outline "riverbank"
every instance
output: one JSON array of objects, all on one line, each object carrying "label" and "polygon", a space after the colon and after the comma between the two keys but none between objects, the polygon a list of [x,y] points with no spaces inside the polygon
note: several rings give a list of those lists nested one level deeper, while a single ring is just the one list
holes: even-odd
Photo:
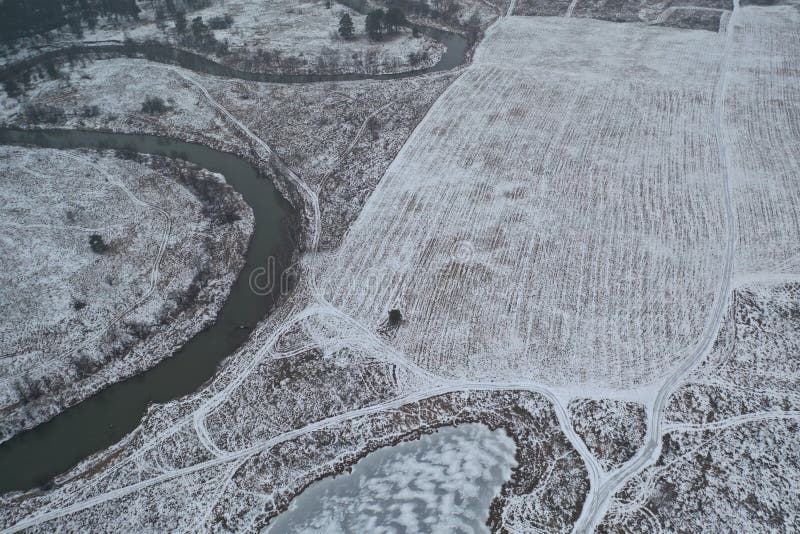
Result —
[{"label": "riverbank", "polygon": [[[3,376],[0,382],[0,442],[47,419],[108,385],[152,367],[213,322],[244,262],[243,257],[253,231],[253,212],[220,176],[176,160],[123,153],[86,152],[0,147],[4,181],[3,244],[26,252],[5,254],[3,293]],[[24,328],[11,327],[18,324],[32,325]]]},{"label": "riverbank", "polygon": [[[364,30],[366,14],[342,4],[288,0],[265,3],[252,0],[235,0],[213,5],[185,14],[191,20],[191,28],[181,31],[176,28],[175,15],[162,13],[160,17],[147,5],[136,20],[109,22],[77,34],[64,31],[53,31],[44,36],[20,38],[17,42],[0,44],[0,65],[7,67],[16,63],[29,61],[36,56],[52,57],[54,51],[97,46],[109,52],[112,46],[125,44],[138,47],[150,43],[154,46],[179,50],[225,67],[267,76],[330,75],[395,75],[430,68],[437,64],[446,52],[446,45],[436,32],[412,32],[410,27],[400,27],[377,40],[369,39]],[[355,29],[352,37],[344,38],[337,33],[340,17],[349,15]]]},{"label": "riverbank", "polygon": [[[130,153],[175,154],[202,167],[224,174],[252,208],[249,221],[253,236],[250,245],[227,253],[237,268],[226,269],[226,275],[235,279],[227,292],[219,296],[220,311],[209,317],[204,326],[212,325],[183,346],[180,336],[172,336],[172,351],[151,356],[157,360],[170,356],[165,362],[129,380],[117,383],[85,401],[70,408],[62,415],[0,446],[0,462],[4,475],[3,488],[26,487],[43,476],[45,480],[70,467],[78,460],[117,441],[136,426],[150,403],[167,401],[193,391],[212,376],[217,365],[246,339],[250,328],[261,320],[280,297],[279,292],[260,287],[255,291],[250,284],[252,272],[270,266],[276,278],[290,264],[295,244],[290,238],[291,211],[269,181],[263,179],[254,168],[238,158],[197,145],[191,145],[148,136],[130,136],[83,132],[17,133],[0,130],[0,141],[37,144],[57,148],[112,146]],[[199,295],[186,300],[208,311]],[[237,214],[224,211],[224,221]],[[55,453],[51,445],[56,442],[61,444]],[[141,366],[125,377],[147,368]]]}]

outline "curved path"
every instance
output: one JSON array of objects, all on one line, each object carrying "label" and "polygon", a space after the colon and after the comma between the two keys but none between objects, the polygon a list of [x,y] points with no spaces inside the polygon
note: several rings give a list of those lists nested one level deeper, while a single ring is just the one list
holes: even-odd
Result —
[{"label": "curved path", "polygon": [[[650,408],[646,443],[635,457],[618,470],[605,472],[572,427],[563,398],[544,385],[532,382],[516,383],[491,383],[450,380],[432,375],[416,366],[366,328],[325,301],[315,289],[313,279],[308,281],[314,301],[304,310],[285,321],[225,388],[206,401],[194,412],[178,420],[162,435],[144,444],[132,457],[142,454],[158,444],[162,438],[192,425],[203,444],[214,456],[211,460],[128,485],[61,508],[44,510],[8,527],[4,532],[13,532],[126,495],[168,479],[216,465],[238,462],[276,444],[336,424],[448,392],[471,390],[521,390],[537,392],[550,400],[563,431],[584,462],[590,482],[590,491],[574,531],[591,532],[602,519],[614,494],[631,478],[656,460],[660,451],[661,436],[665,430],[662,420],[664,408],[670,396],[690,372],[701,363],[711,349],[726,308],[730,292],[736,232],[728,173],[728,158],[722,122],[727,72],[723,63],[718,89],[715,119],[723,162],[724,198],[728,227],[725,258],[720,275],[720,285],[712,310],[700,339],[687,353],[682,363],[665,378]],[[408,395],[313,422],[304,427],[286,432],[250,447],[234,451],[221,450],[212,440],[205,428],[205,418],[230,396],[264,358],[282,356],[271,349],[283,330],[312,315],[321,316],[344,323],[349,328],[335,341],[343,342],[356,331],[361,342],[369,345],[377,359],[396,364],[419,376],[424,386]],[[150,59],[162,63],[177,64],[190,69],[229,77],[278,83],[404,78],[454,67],[463,63],[467,47],[463,47],[459,61],[438,64],[430,69],[387,75],[279,76],[248,73],[222,66],[198,55],[165,47],[159,50],[115,45],[103,45],[84,51],[88,53],[122,53],[145,54]],[[244,131],[254,143],[271,154],[268,146],[213,100],[199,83],[178,73],[199,88],[216,108]],[[316,196],[299,178],[293,177],[314,208],[313,220],[314,230],[310,250],[315,251],[319,233],[319,220]],[[46,58],[75,51],[59,50],[13,65],[0,74],[0,79]],[[726,38],[729,43],[733,24],[729,21]],[[509,14],[514,10],[511,2]]]},{"label": "curved path", "polygon": [[700,338],[688,356],[667,376],[658,391],[649,413],[646,442],[633,458],[591,490],[581,516],[575,527],[576,532],[592,532],[602,520],[614,495],[633,477],[658,460],[664,430],[662,422],[664,411],[671,396],[691,372],[701,364],[712,350],[726,311],[731,291],[737,234],[736,221],[733,204],[730,173],[731,165],[726,133],[723,124],[729,52],[734,28],[734,20],[739,10],[739,0],[734,0],[734,9],[726,29],[723,56],[715,97],[714,120],[722,165],[723,199],[727,230],[723,263],[720,274],[720,283],[712,310]]},{"label": "curved path", "polygon": [[[30,132],[0,129],[0,143],[32,145],[53,148],[133,148],[138,152],[168,156],[175,154],[204,168],[221,173],[253,209],[255,226],[243,269],[230,289],[230,293],[213,326],[194,336],[177,352],[149,370],[107,387],[49,420],[0,444],[0,491],[32,488],[67,470],[86,457],[113,444],[137,427],[150,402],[165,402],[194,391],[212,376],[219,362],[237,349],[249,336],[248,328],[261,321],[276,299],[271,293],[254,293],[249,286],[249,273],[263,265],[266,258],[275,258],[279,274],[292,255],[293,243],[287,222],[292,211],[271,183],[243,159],[202,146],[154,136],[72,131],[50,131]],[[144,302],[154,289],[158,274],[156,265],[151,274],[151,291],[136,302],[136,307]],[[165,243],[162,239],[158,252],[158,260],[163,255]],[[69,155],[83,163],[84,157]]]}]

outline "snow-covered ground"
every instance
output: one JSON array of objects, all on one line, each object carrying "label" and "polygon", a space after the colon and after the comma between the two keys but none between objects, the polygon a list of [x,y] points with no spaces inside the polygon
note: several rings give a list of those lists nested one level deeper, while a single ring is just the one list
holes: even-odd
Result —
[{"label": "snow-covered ground", "polygon": [[[214,221],[212,211],[177,179],[222,181],[222,177],[162,159],[145,164],[98,153],[5,147],[0,147],[0,253],[0,330],[2,337],[0,384],[0,439],[49,418],[65,406],[80,401],[106,385],[149,368],[214,319],[240,266],[253,227],[250,208],[224,185],[219,186],[219,203],[242,219],[226,226]],[[109,250],[94,253],[90,245],[90,235],[99,235]],[[197,291],[198,297],[190,306],[180,303],[184,294]]]},{"label": "snow-covered ground", "polygon": [[308,488],[287,512],[270,525],[266,534],[373,532],[377,531],[428,532],[488,532],[487,525],[489,504],[508,478],[514,465],[515,442],[501,430],[491,431],[483,425],[467,424],[452,429],[448,428],[422,438],[418,441],[405,443],[373,453],[354,465],[351,472],[336,478],[324,480]]},{"label": "snow-covered ground", "polygon": [[[183,69],[156,64],[144,60],[122,58],[92,62],[65,71],[63,79],[42,81],[20,98],[12,99],[0,90],[0,121],[25,126],[49,126],[26,121],[24,109],[26,103],[53,107],[64,111],[65,121],[56,126],[158,134],[208,144],[220,150],[235,153],[259,164],[250,142],[229,119],[212,106],[199,88],[206,87],[212,96],[266,141],[279,157],[300,175],[321,198],[322,235],[321,244],[324,249],[336,246],[410,133],[431,105],[458,73],[441,73],[403,79],[304,84],[270,84],[231,80],[192,73]],[[141,106],[146,96],[163,96],[170,110],[160,115],[141,113]],[[95,105],[98,111],[97,116],[87,117],[82,110]]]},{"label": "snow-covered ground", "polygon": [[589,391],[631,388],[654,381],[684,357],[701,332],[718,289],[725,234],[721,171],[714,124],[714,98],[721,56],[721,40],[716,34],[582,20],[510,17],[495,25],[475,54],[475,64],[444,93],[395,159],[323,275],[325,297],[346,313],[376,328],[391,308],[399,308],[406,319],[391,344],[427,370],[452,377],[502,381],[522,378]]},{"label": "snow-covered ground", "polygon": [[[442,56],[444,45],[424,35],[415,38],[409,28],[404,28],[395,33],[385,35],[381,41],[371,41],[365,34],[365,16],[343,5],[332,2],[331,8],[326,8],[325,1],[281,0],[219,0],[209,7],[185,14],[190,26],[194,18],[201,17],[206,24],[213,17],[233,16],[233,24],[229,28],[212,30],[216,41],[228,43],[229,54],[201,53],[221,63],[250,71],[293,74],[304,73],[369,73],[374,74],[414,70],[434,65]],[[16,61],[28,56],[36,50],[45,50],[81,43],[122,42],[126,37],[140,43],[152,39],[192,50],[175,31],[173,21],[167,19],[162,29],[156,24],[154,11],[148,3],[142,3],[143,11],[138,20],[101,25],[95,30],[84,29],[84,35],[79,38],[63,32],[52,32],[49,39],[26,39],[16,43],[14,51],[4,50],[5,61]],[[351,39],[343,39],[337,33],[340,17],[345,13],[351,16],[355,32]]]},{"label": "snow-covered ground", "polygon": [[[557,532],[603,530],[797,530],[797,417],[798,277],[794,267],[797,160],[797,11],[784,7],[737,7],[719,33],[580,19],[505,18],[491,28],[474,61],[437,101],[400,152],[337,250],[322,255],[310,246],[301,287],[275,311],[201,392],[151,410],[142,425],[122,442],[85,461],[49,491],[1,497],[2,524],[12,530],[260,530],[317,479],[345,470],[375,449],[413,438],[440,426],[479,422],[505,430],[515,441],[517,465],[490,507],[489,526],[493,530]],[[154,87],[175,91],[174,114],[145,120],[136,110],[137,95],[120,88],[124,110],[117,116],[91,120],[123,130],[168,131],[256,156],[281,108],[293,112],[317,93],[193,76],[144,67]],[[355,165],[334,176],[338,160],[314,141],[301,145],[299,182],[309,204],[318,208],[325,177],[342,180]],[[103,84],[50,85],[34,97],[77,106],[83,92],[99,99]],[[358,101],[348,123],[357,146],[375,109]],[[285,129],[296,140],[314,123],[306,116]],[[398,306],[404,317],[397,327],[386,324],[387,311]],[[308,115],[335,108],[335,98],[309,110]],[[346,95],[365,85],[331,85]],[[142,64],[122,59],[117,68]],[[280,105],[264,108],[273,94]]]},{"label": "snow-covered ground", "polygon": [[[295,57],[305,64],[288,70],[288,72],[358,72],[374,73],[397,72],[434,65],[443,53],[444,45],[426,36],[413,37],[410,29],[403,29],[397,34],[386,35],[381,42],[370,41],[365,32],[365,16],[343,5],[333,2],[331,8],[326,8],[324,0],[310,1],[288,0],[227,0],[214,6],[191,13],[192,17],[202,16],[204,20],[227,13],[233,16],[234,22],[230,29],[215,30],[215,36],[219,41],[228,40],[232,52],[244,54],[261,50],[279,54],[285,64],[269,67],[256,60],[249,67],[254,70],[278,72],[287,71],[285,63],[287,57]],[[355,34],[352,39],[343,39],[337,33],[340,17],[347,13],[353,21]],[[413,65],[408,58],[414,54],[419,58]],[[222,56],[222,62],[229,62]]]}]

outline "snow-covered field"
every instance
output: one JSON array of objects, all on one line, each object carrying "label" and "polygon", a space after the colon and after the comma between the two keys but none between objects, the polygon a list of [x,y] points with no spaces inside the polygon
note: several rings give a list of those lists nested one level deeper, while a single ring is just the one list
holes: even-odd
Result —
[{"label": "snow-covered field", "polygon": [[[142,425],[122,442],[82,463],[49,491],[0,496],[0,519],[11,530],[261,530],[315,480],[344,470],[378,448],[413,439],[438,427],[477,422],[506,431],[516,444],[516,466],[490,506],[488,526],[494,531],[607,531],[710,530],[790,531],[798,529],[797,393],[798,306],[796,186],[798,174],[798,13],[789,7],[737,6],[720,33],[579,19],[505,17],[490,29],[472,64],[440,97],[403,147],[336,251],[306,255],[303,285],[254,331],[252,337],[199,393],[150,410]],[[351,113],[336,98],[326,99],[276,134],[269,126],[296,114],[319,93],[223,80],[146,67],[129,59],[96,67],[96,81],[51,82],[34,97],[77,107],[82,98],[101,99],[103,80],[117,79],[120,111],[88,122],[124,130],[166,131],[260,157],[255,146],[270,134],[300,140],[317,123],[338,148],[327,151],[324,141],[302,141],[296,155],[289,144],[274,150],[297,166],[308,202],[325,213],[324,184],[381,168],[365,163],[377,144],[393,145],[401,136],[371,137],[367,119],[384,108],[363,103],[375,86],[336,84],[325,89],[359,97]],[[157,118],[142,117],[135,104],[149,87],[174,91],[173,111]],[[358,165],[337,157],[368,141]],[[395,330],[385,322],[389,309],[400,308],[404,319]],[[334,135],[342,115],[352,137]],[[368,192],[378,177],[358,178]],[[318,112],[332,109],[343,111],[329,120]],[[399,122],[407,128],[422,106]]]},{"label": "snow-covered field", "polygon": [[[67,405],[77,403],[107,384],[150,368],[213,319],[238,271],[252,228],[250,208],[237,196],[230,199],[227,208],[241,215],[241,220],[229,225],[218,225],[201,200],[177,180],[179,173],[191,180],[222,181],[221,177],[160,160],[144,164],[89,152],[4,147],[0,147],[0,258],[0,325],[2,356],[0,370],[0,439],[48,418]],[[91,235],[100,235],[108,250],[97,253],[89,246]],[[181,298],[194,284],[198,297],[189,307],[181,303]]]},{"label": "snow-covered field", "polygon": [[714,95],[719,73],[721,42],[716,34],[597,22],[513,17],[497,23],[475,55],[475,64],[445,92],[392,164],[324,274],[325,294],[330,301],[366,324],[379,325],[390,308],[399,308],[406,319],[391,343],[427,370],[450,376],[500,380],[526,378],[557,386],[580,386],[584,389],[630,388],[656,380],[681,359],[700,334],[718,289],[725,233],[721,173],[714,122]]}]

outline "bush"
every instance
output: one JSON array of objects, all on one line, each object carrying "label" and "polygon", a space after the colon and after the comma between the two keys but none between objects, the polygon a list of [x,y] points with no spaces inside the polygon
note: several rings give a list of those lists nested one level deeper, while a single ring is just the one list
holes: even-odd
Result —
[{"label": "bush", "polygon": [[98,362],[94,361],[89,355],[83,354],[76,359],[73,363],[77,375],[80,379],[90,375],[99,367]]},{"label": "bush", "polygon": [[402,321],[403,317],[401,311],[398,309],[391,309],[388,314],[388,321],[389,325],[398,325]]},{"label": "bush", "polygon": [[106,252],[110,249],[110,246],[105,243],[102,237],[98,234],[92,234],[89,239],[89,243],[92,251],[98,254],[102,254]]},{"label": "bush", "polygon": [[379,136],[380,128],[380,124],[375,116],[371,116],[367,121],[367,127],[370,133],[373,140],[377,140]]},{"label": "bush", "polygon": [[99,107],[96,104],[91,106],[83,106],[80,114],[82,118],[89,118],[98,116],[100,113]]},{"label": "bush", "polygon": [[26,120],[30,123],[61,124],[67,120],[63,110],[51,106],[40,104],[27,104],[23,109],[23,113]]},{"label": "bush", "polygon": [[140,340],[143,340],[147,338],[151,332],[151,326],[145,323],[139,322],[132,322],[127,324],[127,327],[132,336]]},{"label": "bush", "polygon": [[3,83],[6,94],[10,97],[14,98],[22,94],[22,90],[15,80],[11,79],[6,79]]},{"label": "bush", "polygon": [[208,20],[208,27],[213,30],[226,29],[231,27],[234,21],[233,17],[229,14],[226,13],[224,16],[219,16],[213,17]]},{"label": "bush", "polygon": [[162,98],[158,97],[148,96],[145,100],[142,105],[142,112],[152,114],[161,114],[167,111],[168,109]]}]

